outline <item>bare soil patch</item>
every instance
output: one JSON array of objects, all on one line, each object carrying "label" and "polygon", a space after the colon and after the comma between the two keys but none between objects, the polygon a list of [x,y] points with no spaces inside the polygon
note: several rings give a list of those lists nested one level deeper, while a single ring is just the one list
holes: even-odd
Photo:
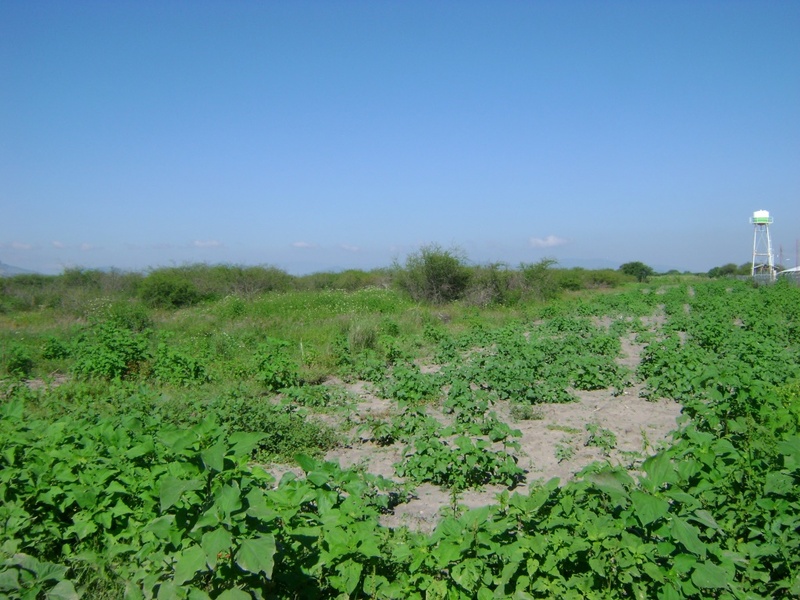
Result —
[{"label": "bare soil patch", "polygon": [[[564,484],[593,462],[602,461],[634,470],[642,461],[665,443],[676,426],[682,406],[671,400],[648,401],[638,396],[643,384],[635,383],[618,395],[611,390],[576,392],[578,400],[572,403],[533,406],[535,419],[518,421],[512,415],[512,404],[501,402],[492,407],[500,419],[521,431],[519,465],[526,470],[526,478],[517,488],[523,490],[533,482],[558,477]],[[351,416],[351,445],[332,450],[325,456],[326,460],[336,461],[343,467],[358,467],[374,474],[401,481],[395,474],[394,465],[402,459],[404,447],[401,443],[382,448],[370,441],[367,435],[357,435],[357,425],[375,418],[389,419],[400,412],[394,402],[376,396],[370,392],[370,383],[356,382],[344,386],[359,399],[357,408]],[[393,514],[383,516],[383,524],[392,527],[405,526],[422,531],[432,531],[441,516],[462,507],[473,508],[496,502],[498,495],[507,489],[501,486],[488,486],[454,495],[448,490],[427,484],[417,486],[413,500],[395,508]],[[642,346],[636,343],[634,334],[621,338],[622,354],[617,361],[633,371],[639,363]],[[610,431],[616,439],[613,447],[602,448],[586,444],[590,437],[587,424]],[[444,424],[448,418],[436,407],[431,407],[429,413]]]}]

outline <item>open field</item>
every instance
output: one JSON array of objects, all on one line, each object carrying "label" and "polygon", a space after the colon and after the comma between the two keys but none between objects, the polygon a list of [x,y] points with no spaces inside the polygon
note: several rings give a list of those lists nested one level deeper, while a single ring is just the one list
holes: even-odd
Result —
[{"label": "open field", "polygon": [[0,595],[101,598],[708,598],[794,597],[800,593],[800,289],[785,284],[757,289],[743,282],[664,279],[587,289],[551,288],[546,298],[525,288],[509,303],[469,300],[420,302],[374,278],[350,289],[249,290],[155,306],[122,282],[90,293],[80,281],[57,302],[26,304],[6,289],[0,316],[3,378],[0,429]]}]

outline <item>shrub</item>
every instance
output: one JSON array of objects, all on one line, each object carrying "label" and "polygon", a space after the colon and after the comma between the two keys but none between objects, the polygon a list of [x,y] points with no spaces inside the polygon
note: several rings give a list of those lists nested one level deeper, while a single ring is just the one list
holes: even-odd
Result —
[{"label": "shrub", "polygon": [[58,339],[54,337],[48,337],[42,345],[42,357],[45,359],[57,360],[67,358],[70,354],[68,346]]},{"label": "shrub", "polygon": [[400,287],[410,294],[414,300],[429,302],[436,304],[446,303],[461,298],[466,290],[470,277],[470,272],[465,263],[465,259],[461,251],[457,249],[446,250],[435,244],[423,247],[419,252],[408,255],[404,268],[395,267],[396,279]]},{"label": "shrub", "polygon": [[191,384],[209,381],[209,376],[203,364],[195,358],[171,348],[167,344],[162,342],[158,346],[153,366],[153,374],[159,381],[186,386]]},{"label": "shrub", "polygon": [[533,264],[524,263],[520,265],[520,271],[525,294],[539,300],[543,301],[552,299],[558,296],[559,292],[559,284],[556,277],[555,271],[551,268],[557,264],[556,259],[544,258]]},{"label": "shrub", "polygon": [[265,461],[275,460],[290,461],[299,453],[317,456],[336,446],[339,440],[334,430],[320,422],[312,420],[262,399],[239,396],[220,399],[208,406],[222,424],[231,432],[265,433],[256,450],[256,458]]},{"label": "shrub", "polygon": [[112,322],[120,327],[134,331],[144,331],[152,326],[152,320],[149,311],[140,302],[123,300],[114,302],[107,306],[103,312],[102,317],[106,320]]},{"label": "shrub", "polygon": [[497,304],[512,304],[520,298],[519,290],[513,290],[512,285],[514,274],[505,263],[490,263],[490,264],[473,268],[469,286],[466,295],[466,299],[469,304],[481,307]]},{"label": "shrub", "polygon": [[138,370],[139,366],[148,359],[147,340],[144,334],[123,328],[113,322],[103,322],[94,326],[80,336],[76,344],[76,359],[75,370],[76,374],[90,377],[95,376],[109,379],[122,378]]},{"label": "shrub", "polygon": [[8,350],[6,354],[6,370],[10,376],[22,378],[30,376],[33,370],[34,362],[27,349],[22,346],[16,345],[12,345]]},{"label": "shrub", "polygon": [[641,262],[637,261],[623,264],[619,267],[619,271],[624,274],[634,277],[640,282],[645,281],[656,272],[649,266]]},{"label": "shrub", "polygon": [[264,386],[267,390],[276,391],[298,385],[299,381],[299,371],[297,363],[288,356],[289,342],[269,338],[266,342],[258,347],[256,355],[255,373],[256,377]]},{"label": "shrub", "polygon": [[200,295],[196,287],[177,269],[153,271],[141,282],[139,289],[139,295],[147,305],[156,308],[177,308],[191,305],[200,300]]}]

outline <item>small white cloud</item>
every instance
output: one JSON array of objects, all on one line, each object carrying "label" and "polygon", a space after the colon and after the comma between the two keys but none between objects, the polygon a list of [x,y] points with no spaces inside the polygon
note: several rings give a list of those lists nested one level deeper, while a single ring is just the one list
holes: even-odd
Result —
[{"label": "small white cloud", "polygon": [[296,248],[313,248],[317,246],[314,244],[303,241],[296,241],[298,242],[293,242],[291,245]]},{"label": "small white cloud", "polygon": [[57,249],[65,249],[67,245],[60,241],[56,240],[55,240],[51,242],[52,246]]},{"label": "small white cloud", "polygon": [[529,242],[532,247],[537,248],[550,248],[563,245],[569,242],[567,240],[554,235],[550,235],[545,238],[530,238]]},{"label": "small white cloud", "polygon": [[15,250],[31,250],[33,247],[33,245],[25,243],[14,241],[12,242],[11,243],[11,248]]},{"label": "small white cloud", "polygon": [[215,248],[222,247],[223,244],[217,240],[196,240],[191,244],[197,248]]},{"label": "small white cloud", "polygon": [[344,250],[351,252],[359,252],[360,250],[361,249],[357,246],[348,244],[341,244],[340,247]]},{"label": "small white cloud", "polygon": [[89,251],[93,249],[95,247],[88,243],[84,243],[79,244],[79,249],[83,251]]}]

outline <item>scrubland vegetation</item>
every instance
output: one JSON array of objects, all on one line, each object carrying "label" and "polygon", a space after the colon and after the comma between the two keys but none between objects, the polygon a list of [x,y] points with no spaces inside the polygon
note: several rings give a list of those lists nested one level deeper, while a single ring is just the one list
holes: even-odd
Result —
[{"label": "scrubland vegetation", "polygon": [[[800,288],[785,284],[756,288],[746,282],[559,268],[550,261],[510,268],[501,264],[472,267],[455,251],[430,247],[389,269],[293,277],[275,268],[193,265],[138,274],[73,270],[56,277],[26,275],[0,280],[0,338],[2,345],[0,404],[0,597],[55,598],[705,598],[788,598],[800,595]],[[582,390],[607,390],[612,398],[637,384],[650,400],[670,398],[683,404],[683,418],[667,445],[623,463],[595,462],[572,481],[525,481],[515,424],[498,417],[497,407],[506,402],[520,418],[533,418],[540,405],[571,402]],[[432,533],[382,525],[381,519],[414,495],[415,486],[428,482],[451,491],[454,501]],[[324,461],[326,451],[365,439],[376,447],[397,444],[404,448],[392,478]],[[396,409],[390,417],[364,420],[348,382],[362,382]],[[491,505],[467,511],[458,504],[459,493],[492,484],[507,488]],[[608,452],[617,444],[614,431],[588,423],[585,443]],[[642,346],[642,361],[630,370],[618,362],[623,337]],[[288,472],[276,481],[270,465],[291,464],[303,475]],[[446,425],[432,417],[432,409],[449,416]],[[575,449],[561,446],[559,461]]]}]

